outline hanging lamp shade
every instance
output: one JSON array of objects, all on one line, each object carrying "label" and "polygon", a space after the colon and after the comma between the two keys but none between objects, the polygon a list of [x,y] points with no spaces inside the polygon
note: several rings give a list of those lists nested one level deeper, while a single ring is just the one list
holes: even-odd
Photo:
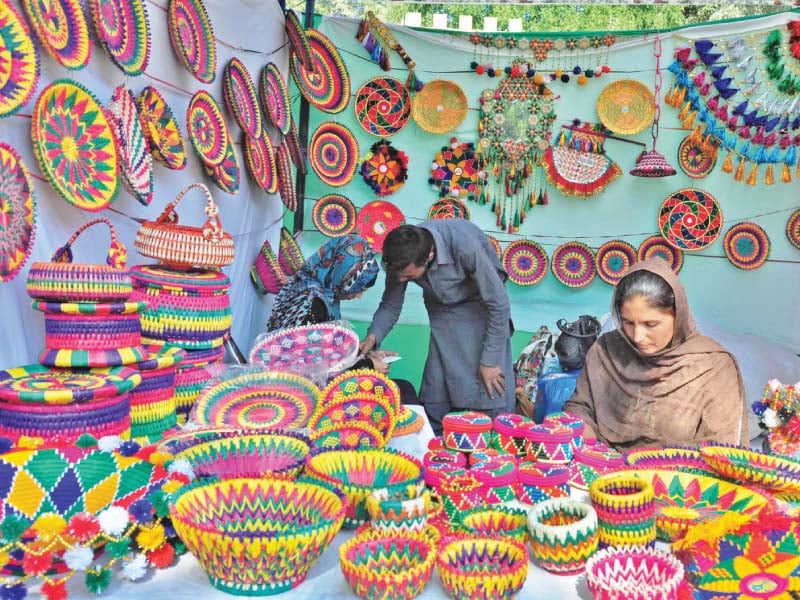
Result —
[{"label": "hanging lamp shade", "polygon": [[676,175],[676,169],[671,166],[667,161],[665,157],[654,148],[652,151],[643,151],[636,160],[636,166],[629,172],[632,176],[654,178],[672,176]]}]

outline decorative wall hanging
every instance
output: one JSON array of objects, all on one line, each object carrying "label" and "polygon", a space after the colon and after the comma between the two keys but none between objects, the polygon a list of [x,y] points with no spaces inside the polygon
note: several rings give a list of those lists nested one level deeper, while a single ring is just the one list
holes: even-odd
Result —
[{"label": "decorative wall hanging", "polygon": [[40,73],[40,61],[38,52],[31,38],[28,26],[22,16],[12,4],[6,2],[0,5],[0,50],[7,58],[8,63],[6,67],[7,74],[0,86],[0,117],[12,115],[28,102],[37,86]]},{"label": "decorative wall hanging", "polygon": [[312,49],[304,27],[295,11],[290,9],[285,11],[285,29],[289,43],[291,52],[293,57],[297,57],[300,63],[306,70],[311,71],[315,68],[314,63]]},{"label": "decorative wall hanging", "polygon": [[551,269],[557,280],[568,287],[579,288],[587,286],[594,278],[596,274],[595,257],[590,247],[580,242],[573,241],[561,244],[553,253],[551,257]]},{"label": "decorative wall hanging", "polygon": [[604,146],[605,136],[603,132],[588,124],[563,128],[555,145],[546,147],[541,163],[549,182],[564,194],[586,198],[602,192],[607,185],[619,177],[622,172],[619,166],[605,154]]},{"label": "decorative wall hanging", "polygon": [[796,248],[800,249],[800,208],[799,210],[794,211],[787,221],[785,230],[788,240]]},{"label": "decorative wall hanging", "polygon": [[720,234],[723,222],[722,211],[714,197],[707,192],[694,188],[686,188],[675,192],[666,198],[659,209],[658,226],[663,238],[676,248],[685,251],[696,251],[704,249],[713,243]]},{"label": "decorative wall hanging", "polygon": [[348,234],[356,228],[356,209],[352,202],[346,197],[340,194],[328,194],[318,199],[312,210],[312,218],[317,229],[322,233],[330,237],[336,237]]},{"label": "decorative wall hanging", "polygon": [[416,64],[397,41],[387,26],[376,17],[372,11],[368,11],[366,18],[362,20],[356,34],[356,38],[370,55],[371,59],[379,65],[383,71],[391,70],[389,52],[393,51],[398,53],[409,71],[409,75],[405,84],[406,88],[411,92],[420,91],[425,84],[417,79],[415,73]]},{"label": "decorative wall hanging", "polygon": [[408,176],[408,157],[404,152],[393,147],[389,140],[380,140],[374,144],[365,156],[360,168],[360,173],[368,186],[373,190],[376,195],[383,197],[393,193],[403,186]]},{"label": "decorative wall hanging", "polygon": [[510,281],[518,285],[526,286],[535,285],[542,281],[548,271],[548,257],[542,246],[533,240],[519,239],[508,244],[502,255],[502,262]]},{"label": "decorative wall hanging", "polygon": [[644,240],[637,249],[638,262],[657,256],[665,260],[671,267],[674,272],[678,275],[683,265],[683,252],[665,241],[661,235],[655,235]]},{"label": "decorative wall hanging", "polygon": [[305,262],[303,254],[297,242],[291,232],[285,227],[281,227],[279,238],[279,249],[278,260],[283,270],[287,277],[292,275],[300,269]]},{"label": "decorative wall hanging", "polygon": [[356,171],[359,154],[359,148],[357,140],[347,127],[335,122],[324,122],[313,133],[308,149],[309,159],[312,169],[325,184],[336,187],[344,186],[351,181]]},{"label": "decorative wall hanging", "polygon": [[350,80],[348,71],[335,46],[324,34],[312,29],[307,32],[312,51],[313,63],[313,69],[306,69],[295,56],[290,62],[291,71],[300,92],[307,101],[321,111],[328,113],[338,113],[345,109],[350,100]]},{"label": "decorative wall hanging", "polygon": [[454,82],[448,80],[438,79],[426,83],[422,90],[414,96],[412,106],[412,115],[414,120],[421,129],[430,133],[439,134],[447,133],[459,127],[466,117],[468,110],[468,104],[466,96],[462,88]]},{"label": "decorative wall hanging", "polygon": [[468,220],[470,219],[469,209],[465,203],[453,197],[441,199],[433,203],[429,209],[428,214],[428,219],[432,220],[443,219],[449,219],[458,218]]},{"label": "decorative wall hanging", "polygon": [[654,95],[646,85],[638,81],[627,79],[622,79],[607,85],[600,93],[597,100],[597,113],[602,124],[611,131],[618,134],[629,135],[639,133],[652,124],[655,116],[655,104]]},{"label": "decorative wall hanging", "polygon": [[56,191],[68,202],[84,210],[92,212],[102,210],[115,199],[118,189],[118,157],[111,128],[96,98],[88,89],[71,80],[63,79],[54,81],[42,91],[38,98],[32,115],[31,134],[34,149],[40,168]]},{"label": "decorative wall hanging", "polygon": [[278,192],[282,201],[289,211],[294,211],[297,209],[297,195],[294,177],[292,170],[292,164],[288,149],[285,144],[281,144],[277,149],[275,153],[276,172],[278,183]]},{"label": "decorative wall hanging", "polygon": [[753,270],[763,265],[767,260],[770,249],[770,240],[763,228],[752,222],[741,222],[729,228],[723,239],[725,253],[731,263],[738,268],[746,270]]},{"label": "decorative wall hanging", "polygon": [[637,253],[635,248],[627,242],[619,240],[614,240],[603,243],[598,249],[595,260],[598,274],[602,280],[609,284],[614,285],[626,274],[628,270],[637,260]]},{"label": "decorative wall hanging", "polygon": [[250,270],[250,277],[257,291],[262,295],[271,294],[277,294],[286,282],[286,276],[269,241],[265,239],[258,253]]},{"label": "decorative wall hanging", "polygon": [[200,89],[193,96],[187,108],[186,122],[190,140],[195,150],[205,165],[213,165],[220,164],[227,155],[229,134],[224,118],[216,101],[206,90]]},{"label": "decorative wall hanging", "polygon": [[240,170],[238,160],[232,140],[229,131],[226,131],[227,140],[225,144],[226,148],[226,152],[223,159],[220,163],[213,165],[204,164],[203,167],[206,175],[210,177],[216,186],[226,193],[233,194],[238,193],[240,182]]},{"label": "decorative wall hanging", "polygon": [[203,83],[212,83],[216,76],[217,61],[216,42],[212,26],[202,0],[169,0],[168,11],[168,27],[171,42],[176,55],[185,68],[198,80]]},{"label": "decorative wall hanging", "polygon": [[[609,34],[603,36],[565,37],[531,38],[524,34],[517,36],[472,32],[468,37],[470,42],[474,45],[473,56],[477,58],[485,52],[506,50],[521,63],[526,63],[529,71],[535,66],[529,63],[547,61],[551,51],[559,53],[556,59],[560,66],[554,69],[555,72],[549,74],[551,80],[567,83],[570,79],[569,74],[578,76],[583,75],[583,83],[587,83],[588,79],[610,71],[608,65],[604,64],[596,69],[588,69],[584,70],[577,66],[571,69],[564,70],[563,64],[574,64],[578,53],[589,52],[596,55],[598,50],[606,49],[606,60],[598,60],[602,63],[607,63],[608,49],[616,43],[616,36]],[[599,56],[592,56],[592,59],[599,59]],[[530,78],[534,74],[528,74]]]},{"label": "decorative wall hanging", "polygon": [[31,177],[21,158],[15,149],[8,144],[0,142],[0,205],[2,209],[0,222],[0,282],[11,281],[25,264],[31,252],[35,237],[36,205]]},{"label": "decorative wall hanging", "polygon": [[137,102],[139,109],[139,116],[144,135],[148,143],[149,150],[154,158],[169,169],[182,170],[186,165],[187,159],[185,141],[178,124],[173,115],[172,111],[159,91],[154,86],[147,86],[140,92]]},{"label": "decorative wall hanging", "polygon": [[78,70],[83,68],[88,64],[91,54],[91,46],[85,16],[79,0],[54,0],[48,3],[43,3],[38,0],[22,0],[22,6],[32,28],[45,50],[60,64],[69,69]]},{"label": "decorative wall hanging", "polygon": [[428,181],[434,188],[439,190],[440,197],[449,196],[477,200],[486,172],[478,170],[474,143],[458,143],[456,138],[451,138],[449,146],[443,146],[435,156],[431,169],[431,176]]},{"label": "decorative wall hanging", "polygon": [[[502,261],[503,257],[503,251],[498,240],[493,236],[487,235],[487,238],[495,251],[499,259]],[[546,272],[546,267],[545,270]]]},{"label": "decorative wall hanging", "polygon": [[280,130],[281,134],[285,135],[289,132],[291,117],[290,99],[286,83],[276,65],[270,61],[261,71],[259,83],[259,95],[263,112],[270,120],[274,126]]},{"label": "decorative wall hanging", "polygon": [[126,75],[135,76],[141,75],[147,68],[149,62],[150,34],[147,12],[143,0],[89,0],[89,7],[96,34],[104,50],[109,57]]},{"label": "decorative wall hanging", "polygon": [[275,156],[272,144],[266,129],[262,129],[262,134],[257,138],[245,136],[243,151],[247,170],[254,181],[267,193],[273,194],[277,191],[278,185]]},{"label": "decorative wall hanging", "polygon": [[238,58],[232,57],[224,69],[224,79],[223,86],[224,98],[228,109],[242,130],[248,137],[259,138],[262,130],[262,120],[261,113],[254,84],[249,72],[244,64]]},{"label": "decorative wall hanging", "polygon": [[148,150],[147,143],[141,127],[137,105],[132,92],[123,85],[119,85],[114,91],[106,111],[107,118],[115,135],[119,156],[119,174],[123,185],[128,192],[135,197],[138,202],[146,206],[150,204],[153,196],[154,181],[153,177],[152,158]]},{"label": "decorative wall hanging", "polygon": [[695,179],[701,179],[709,175],[716,165],[718,154],[718,145],[711,136],[703,137],[700,133],[699,127],[682,140],[678,148],[678,160],[681,170],[689,177]]},{"label": "decorative wall hanging", "polygon": [[496,90],[484,90],[480,99],[478,157],[481,168],[492,175],[488,179],[488,184],[478,198],[479,203],[491,202],[492,210],[496,213],[498,227],[513,233],[525,219],[526,210],[536,204],[547,204],[547,194],[542,185],[537,167],[542,156],[547,148],[555,115],[550,90],[534,84],[532,80],[508,77],[504,79]]},{"label": "decorative wall hanging", "polygon": [[357,91],[354,102],[354,108],[357,120],[363,129],[370,134],[380,137],[387,137],[396,133],[405,127],[410,119],[412,103],[410,94],[400,81],[392,77],[376,77],[365,82]]},{"label": "decorative wall hanging", "polygon": [[382,252],[383,241],[390,231],[405,223],[404,215],[392,202],[377,200],[364,205],[359,211],[357,218],[356,227],[360,235],[369,242],[372,247],[378,252]]}]

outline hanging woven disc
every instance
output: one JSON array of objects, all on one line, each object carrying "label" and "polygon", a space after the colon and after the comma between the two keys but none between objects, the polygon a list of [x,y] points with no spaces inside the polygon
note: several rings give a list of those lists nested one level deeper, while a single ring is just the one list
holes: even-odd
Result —
[{"label": "hanging woven disc", "polygon": [[619,240],[612,240],[602,244],[596,253],[595,261],[599,277],[608,284],[615,285],[626,274],[628,270],[637,260],[637,253],[635,248],[627,242]]},{"label": "hanging woven disc", "polygon": [[312,210],[312,216],[315,225],[320,232],[330,237],[336,237],[348,234],[356,228],[356,208],[350,200],[341,194],[327,194],[317,200]]},{"label": "hanging woven disc", "polygon": [[227,140],[225,145],[226,151],[224,158],[220,163],[213,165],[204,164],[204,169],[206,173],[219,188],[225,192],[230,194],[234,194],[238,193],[240,182],[240,170],[238,160],[230,134],[226,131]]},{"label": "hanging woven disc", "polygon": [[440,195],[454,196],[463,199],[476,200],[480,190],[479,185],[482,181],[473,143],[458,143],[454,137],[448,146],[444,146],[435,156],[431,169],[430,184],[439,189]]},{"label": "hanging woven disc", "polygon": [[763,228],[753,222],[741,222],[729,228],[723,239],[725,254],[733,265],[744,270],[753,270],[763,265],[768,257],[770,249],[770,240]]},{"label": "hanging woven disc", "polygon": [[356,171],[359,152],[358,142],[353,134],[344,126],[334,122],[325,122],[320,125],[314,133],[309,144],[308,153],[311,166],[314,171],[325,184],[336,187],[345,185],[351,181]]},{"label": "hanging woven disc", "polygon": [[150,36],[148,17],[143,0],[89,0],[89,7],[96,34],[104,50],[109,57],[125,74],[133,76],[141,75],[147,68],[149,62]]},{"label": "hanging woven disc", "polygon": [[694,179],[700,179],[705,177],[711,173],[715,166],[718,154],[715,148],[706,147],[701,141],[695,140],[693,136],[689,135],[682,140],[678,149],[678,159],[679,165],[685,174]]},{"label": "hanging woven disc", "polygon": [[652,124],[655,116],[655,101],[653,93],[646,85],[638,81],[623,78],[606,86],[601,92],[597,100],[597,112],[602,124],[611,131],[618,134],[632,135],[641,132]]},{"label": "hanging woven disc", "polygon": [[334,45],[324,34],[312,29],[307,32],[312,51],[313,63],[313,69],[306,69],[295,55],[290,62],[291,71],[300,92],[308,102],[323,112],[332,113],[339,113],[345,109],[350,100],[350,78],[346,67],[338,51]]},{"label": "hanging woven disc", "polygon": [[638,262],[657,256],[665,260],[671,267],[675,274],[679,273],[683,265],[683,252],[665,241],[663,237],[659,235],[654,235],[644,240],[637,249]]},{"label": "hanging woven disc", "polygon": [[508,275],[510,281],[521,286],[530,286],[538,284],[546,275],[548,268],[548,258],[546,252],[542,246],[533,240],[518,239],[511,242],[502,254],[502,263]]},{"label": "hanging woven disc", "polygon": [[245,137],[243,151],[246,167],[252,179],[267,193],[277,193],[278,185],[274,152],[272,144],[266,129],[262,129],[262,135],[258,138]]},{"label": "hanging woven disc", "polygon": [[0,142],[0,206],[2,210],[0,244],[0,282],[11,281],[25,264],[31,252],[35,236],[36,206],[31,176],[16,150],[7,144]]},{"label": "hanging woven disc", "polygon": [[0,79],[0,117],[12,115],[28,102],[37,86],[40,73],[40,63],[39,56],[29,32],[28,26],[22,16],[12,4],[5,2],[0,5],[0,51],[7,62],[5,66],[5,76]]},{"label": "hanging woven disc", "polygon": [[276,65],[270,62],[262,69],[259,84],[259,95],[263,112],[266,114],[275,127],[279,129],[282,135],[287,135],[290,129],[291,116],[290,99],[286,83]]},{"label": "hanging woven disc", "polygon": [[421,91],[414,96],[412,106],[412,114],[413,118],[420,128],[430,133],[441,134],[447,133],[457,128],[466,118],[468,110],[467,98],[462,88],[452,81],[439,79],[427,82]]},{"label": "hanging woven disc", "polygon": [[126,190],[135,197],[138,202],[146,206],[150,205],[153,195],[154,181],[152,159],[141,127],[138,110],[133,94],[129,89],[122,85],[114,90],[106,112],[110,124],[115,135],[119,157],[119,172],[122,183]]},{"label": "hanging woven disc", "polygon": [[405,223],[404,215],[394,204],[388,201],[376,200],[367,204],[360,209],[357,218],[357,228],[361,236],[368,241],[377,252],[382,252],[383,242],[390,231]]},{"label": "hanging woven disc", "polygon": [[580,288],[587,286],[594,278],[596,274],[595,257],[590,247],[583,243],[574,241],[561,244],[553,253],[551,257],[551,270],[558,281],[569,287]]},{"label": "hanging woven disc", "polygon": [[91,46],[86,19],[79,0],[52,0],[46,3],[39,0],[22,0],[22,6],[31,26],[45,50],[60,64],[69,69],[78,70],[84,68],[89,62],[91,54]]},{"label": "hanging woven disc", "polygon": [[95,212],[106,208],[116,197],[118,189],[118,156],[111,128],[98,101],[88,89],[71,80],[56,80],[44,89],[38,97],[32,116],[31,133],[34,149],[40,168],[56,191],[68,202],[84,210]]},{"label": "hanging woven disc", "polygon": [[800,249],[800,208],[799,210],[794,211],[787,221],[786,226],[786,234],[788,239],[793,246]]},{"label": "hanging woven disc", "polygon": [[408,176],[408,157],[404,152],[394,148],[388,140],[382,140],[373,144],[361,165],[360,172],[367,185],[379,196],[386,196],[395,192],[403,186]]},{"label": "hanging woven disc", "polygon": [[295,11],[288,9],[285,14],[285,29],[290,45],[292,55],[297,57],[297,58],[305,69],[310,70],[314,70],[314,64],[311,46],[306,32]]},{"label": "hanging woven disc", "polygon": [[429,209],[428,216],[428,220],[451,219],[458,218],[468,220],[470,219],[469,207],[463,202],[455,198],[449,197],[438,200],[433,203]]},{"label": "hanging woven disc", "polygon": [[168,8],[168,27],[170,39],[176,56],[188,71],[198,80],[203,83],[212,83],[216,76],[217,60],[216,41],[208,15],[201,0],[170,0]]},{"label": "hanging woven disc", "polygon": [[292,117],[290,124],[290,132],[285,136],[283,141],[288,147],[292,161],[298,173],[307,174],[307,168],[305,155],[302,149],[295,121]]},{"label": "hanging woven disc", "polygon": [[181,170],[186,166],[187,158],[185,140],[169,106],[158,90],[152,86],[146,86],[140,93],[137,101],[139,109],[139,115],[143,131],[153,158],[168,168],[175,170]]},{"label": "hanging woven disc", "polygon": [[[487,235],[487,238],[495,251],[499,259],[502,261],[503,257],[503,251],[499,242],[494,236]],[[546,267],[545,270],[546,272]]]},{"label": "hanging woven disc", "polygon": [[367,81],[360,87],[355,96],[354,107],[357,120],[363,129],[370,134],[380,137],[387,137],[396,133],[405,127],[410,119],[412,103],[410,93],[402,82],[392,77],[377,77]]},{"label": "hanging woven disc", "polygon": [[275,153],[276,171],[278,182],[278,192],[284,205],[291,211],[297,210],[297,197],[291,159],[288,149],[285,144],[280,144]]},{"label": "hanging woven disc", "polygon": [[232,57],[224,69],[224,76],[223,89],[225,101],[229,111],[242,130],[247,136],[256,138],[260,137],[262,128],[262,118],[255,88],[249,72],[244,64],[238,58]]},{"label": "hanging woven disc", "polygon": [[201,89],[196,92],[192,98],[187,109],[187,127],[191,143],[205,165],[211,166],[221,163],[228,151],[229,132],[223,116],[217,103],[207,91]]},{"label": "hanging woven disc", "polygon": [[676,248],[686,251],[696,251],[704,249],[713,243],[720,235],[723,222],[722,211],[717,202],[710,193],[694,188],[686,188],[675,192],[666,198],[659,209],[658,224],[660,232],[665,239]]}]

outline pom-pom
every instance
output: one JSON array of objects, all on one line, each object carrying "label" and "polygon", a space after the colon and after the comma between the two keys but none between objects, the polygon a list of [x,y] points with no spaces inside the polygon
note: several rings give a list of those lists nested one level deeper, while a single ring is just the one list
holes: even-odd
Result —
[{"label": "pom-pom", "polygon": [[610,66],[606,65],[603,65],[601,68],[602,73],[607,73],[611,72],[611,70]]},{"label": "pom-pom", "polygon": [[511,75],[512,71],[512,68],[508,66],[503,70],[506,75]]},{"label": "pom-pom", "polygon": [[44,552],[40,554],[35,552],[26,552],[22,561],[22,566],[23,572],[27,575],[31,575],[38,576],[48,571],[52,566],[52,552]]},{"label": "pom-pom", "polygon": [[5,600],[23,600],[27,594],[27,590],[23,582],[15,585],[3,585],[0,589],[0,599]]},{"label": "pom-pom", "polygon": [[181,540],[176,538],[172,543],[174,548],[174,554],[178,556],[182,555],[188,551],[185,545]]},{"label": "pom-pom", "polygon": [[569,75],[565,74],[563,74],[560,78],[561,82],[566,83],[567,83],[571,80],[570,79]]},{"label": "pom-pom", "polygon": [[590,78],[594,76],[595,75],[595,71],[592,69],[587,69],[585,72],[585,76],[588,78]]},{"label": "pom-pom", "polygon": [[148,498],[153,505],[155,512],[158,517],[163,517],[169,514],[169,506],[168,501],[169,497],[169,493],[162,488],[161,490],[157,490],[149,494]]},{"label": "pom-pom", "polygon": [[560,78],[563,73],[563,70],[561,69],[556,69],[554,73],[556,78]]},{"label": "pom-pom", "polygon": [[118,436],[105,436],[97,441],[97,445],[100,450],[106,452],[113,452],[117,450],[121,445],[122,441]]},{"label": "pom-pom", "polygon": [[151,551],[156,549],[162,545],[166,540],[164,528],[161,524],[157,523],[151,526],[142,526],[136,536],[136,543],[145,551]]},{"label": "pom-pom", "polygon": [[154,509],[152,503],[146,499],[140,499],[133,503],[129,508],[130,513],[136,522],[142,524],[146,524],[153,520],[154,514]]},{"label": "pom-pom", "polygon": [[111,506],[98,515],[99,522],[102,530],[108,534],[115,537],[121,535],[125,530],[129,523],[129,512],[119,506]]},{"label": "pom-pom", "polygon": [[68,594],[65,580],[46,580],[40,588],[41,595],[44,596],[45,600],[66,600]]},{"label": "pom-pom", "polygon": [[511,69],[511,76],[517,78],[515,77],[520,77],[521,73],[520,68],[518,65],[514,65]]},{"label": "pom-pom", "polygon": [[493,78],[494,77],[496,73],[495,69],[490,67],[490,68],[487,69],[487,75],[491,78]]},{"label": "pom-pom", "polygon": [[76,546],[65,550],[63,557],[64,562],[69,569],[75,571],[83,571],[89,568],[94,558],[94,552],[90,547],[84,546]]},{"label": "pom-pom", "polygon": [[148,562],[156,568],[165,568],[169,566],[173,563],[175,556],[175,549],[169,544],[163,544],[158,548],[147,553]]},{"label": "pom-pom", "polygon": [[110,541],[105,545],[105,550],[108,555],[114,559],[120,559],[130,554],[131,548],[131,540],[127,537],[123,537],[117,540]]},{"label": "pom-pom", "polygon": [[143,447],[137,452],[136,456],[142,460],[147,461],[153,463],[153,457],[156,453],[161,454],[166,454],[170,456],[169,453],[162,452],[158,452],[156,445],[148,445]]},{"label": "pom-pom", "polygon": [[536,74],[536,70],[531,68],[529,68],[526,72],[526,76],[529,78],[531,78],[535,76]]},{"label": "pom-pom", "polygon": [[48,542],[63,533],[67,527],[67,523],[63,516],[53,513],[46,513],[39,516],[32,525],[31,527],[35,532],[40,541]]},{"label": "pom-pom", "polygon": [[121,575],[122,577],[131,581],[135,581],[142,578],[147,573],[147,560],[145,554],[138,554],[130,560],[125,562],[121,570]]},{"label": "pom-pom", "polygon": [[585,85],[588,83],[588,79],[587,75],[581,74],[580,76],[579,74],[577,81],[579,85]]},{"label": "pom-pom", "polygon": [[766,428],[771,429],[775,428],[781,425],[781,421],[779,417],[777,412],[772,408],[767,408],[764,412],[761,417],[762,422]]},{"label": "pom-pom", "polygon": [[476,73],[479,75],[483,75],[486,71],[486,67],[482,65],[478,65],[475,69]]},{"label": "pom-pom", "polygon": [[29,521],[21,517],[14,515],[8,515],[0,524],[0,541],[3,544],[13,543],[19,541],[30,525]]},{"label": "pom-pom", "polygon": [[472,61],[470,64],[470,69],[474,70],[478,67],[478,63],[476,61]]},{"label": "pom-pom", "polygon": [[4,454],[10,450],[14,447],[13,440],[4,436],[0,436],[0,454]]},{"label": "pom-pom", "polygon": [[100,533],[100,525],[98,519],[93,515],[89,513],[77,513],[70,518],[66,531],[66,535],[74,538],[81,543],[86,543],[95,538]]},{"label": "pom-pom", "polygon": [[121,443],[118,452],[124,456],[129,457],[136,455],[142,447],[135,441],[133,440],[126,440]]},{"label": "pom-pom", "polygon": [[581,67],[576,65],[572,70],[572,73],[576,75],[579,75],[582,71]]},{"label": "pom-pom", "polygon": [[87,572],[85,580],[85,585],[89,591],[95,594],[102,594],[109,586],[112,579],[112,574],[110,569],[100,569],[93,571]]},{"label": "pom-pom", "polygon": [[537,72],[534,76],[534,82],[536,85],[540,85],[544,84],[544,77],[541,72]]}]

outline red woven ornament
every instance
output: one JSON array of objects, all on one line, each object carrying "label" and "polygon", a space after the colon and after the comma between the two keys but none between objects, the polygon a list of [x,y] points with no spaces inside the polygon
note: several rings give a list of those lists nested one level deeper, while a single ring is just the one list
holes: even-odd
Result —
[{"label": "red woven ornament", "polygon": [[713,243],[720,234],[723,222],[722,210],[713,196],[707,192],[693,188],[687,188],[675,192],[665,199],[659,210],[658,222],[660,231],[665,240],[677,249],[687,251],[696,251],[704,249]]},{"label": "red woven ornament", "polygon": [[388,137],[398,132],[406,126],[411,116],[411,97],[409,92],[402,82],[392,77],[377,77],[364,83],[355,95],[354,108],[357,120],[363,129],[373,135],[381,137]]},{"label": "red woven ornament", "polygon": [[470,219],[470,214],[468,206],[462,201],[455,198],[444,198],[433,203],[429,209],[428,215],[428,219],[433,220],[458,218],[468,220]]},{"label": "red woven ornament", "polygon": [[382,252],[383,242],[390,231],[406,222],[402,212],[392,202],[378,200],[369,203],[360,209],[357,219],[357,228],[361,236],[368,241],[377,252]]},{"label": "red woven ornament", "polygon": [[361,165],[360,172],[368,186],[380,197],[390,195],[403,186],[408,176],[408,157],[404,152],[394,148],[388,140],[381,140],[373,145]]}]

